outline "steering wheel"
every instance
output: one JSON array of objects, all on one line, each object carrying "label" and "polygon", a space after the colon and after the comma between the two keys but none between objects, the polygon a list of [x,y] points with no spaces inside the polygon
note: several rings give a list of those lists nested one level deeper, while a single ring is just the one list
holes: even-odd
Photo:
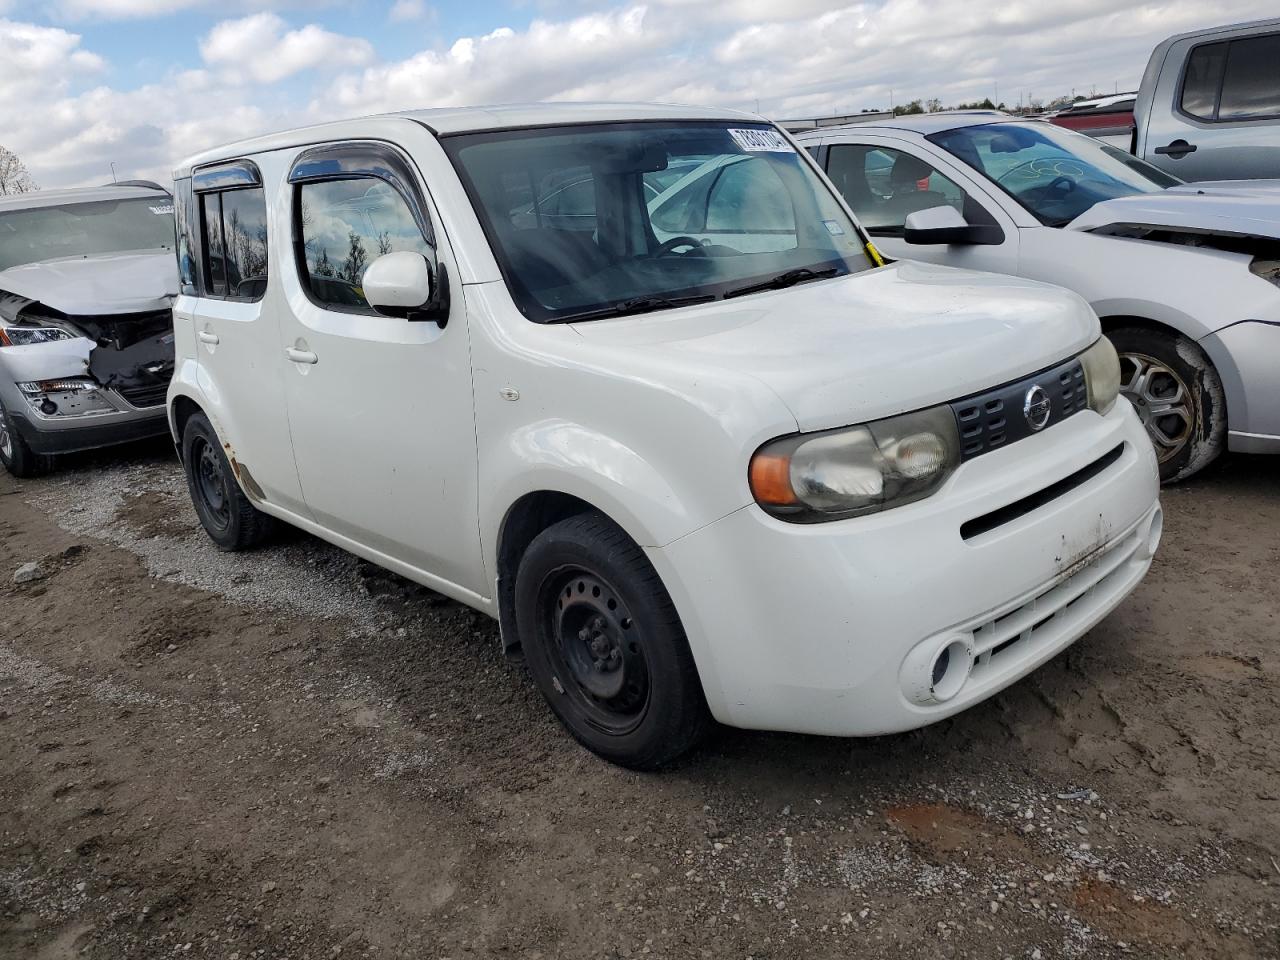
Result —
[{"label": "steering wheel", "polygon": [[[1065,170],[1069,170],[1077,177],[1083,177],[1085,173],[1084,167],[1079,160],[1068,156],[1056,156],[1031,159],[1012,168],[995,180],[1001,185],[1025,168],[1029,168],[1028,172],[1020,175],[1022,179],[1030,180],[1045,177],[1054,177],[1054,185],[1060,180],[1071,181],[1074,188],[1074,182]],[[1064,171],[1064,161],[1066,166]]]},{"label": "steering wheel", "polygon": [[673,253],[677,248],[685,246],[692,247],[700,253],[704,253],[703,246],[701,242],[695,238],[685,235],[679,235],[671,238],[662,243],[653,253],[653,257],[662,257]]}]

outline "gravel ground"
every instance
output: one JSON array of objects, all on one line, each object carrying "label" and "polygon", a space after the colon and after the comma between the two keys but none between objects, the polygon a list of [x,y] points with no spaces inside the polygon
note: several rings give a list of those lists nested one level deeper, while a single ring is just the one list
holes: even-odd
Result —
[{"label": "gravel ground", "polygon": [[[1165,493],[1166,541],[1146,583],[1087,638],[1011,690],[957,718],[911,734],[857,741],[721,731],[705,749],[663,774],[639,776],[596,761],[560,731],[521,670],[500,657],[495,626],[485,618],[299,533],[251,555],[220,555],[198,529],[179,470],[162,444],[75,460],[54,477],[20,484],[0,476],[0,793],[0,957],[432,958],[809,957],[1280,957],[1280,760],[1280,604],[1271,575],[1280,559],[1280,460],[1235,458]],[[41,579],[16,585],[13,573],[39,560]]]}]

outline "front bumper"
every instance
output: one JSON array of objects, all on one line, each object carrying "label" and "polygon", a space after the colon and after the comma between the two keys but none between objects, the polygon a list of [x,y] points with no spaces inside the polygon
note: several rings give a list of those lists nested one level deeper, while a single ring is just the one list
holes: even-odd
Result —
[{"label": "front bumper", "polygon": [[[863,518],[812,525],[785,524],[751,505],[649,554],[672,595],[686,628],[711,710],[718,720],[733,726],[835,735],[874,735],[911,729],[945,718],[997,692],[1055,655],[1092,627],[1131,591],[1149,568],[1153,541],[1159,537],[1158,473],[1150,442],[1126,400],[1105,417],[1084,411],[1046,431],[963,464],[939,493],[924,501]],[[935,661],[944,647],[965,670],[933,688]],[[1106,465],[1045,502],[1030,501],[1090,464]],[[969,523],[980,517],[1008,517],[1011,504],[1031,507],[984,530]]]},{"label": "front bumper", "polygon": [[100,448],[168,433],[167,409],[163,404],[136,409],[113,391],[102,391],[116,410],[82,416],[46,416],[35,412],[15,383],[0,384],[0,400],[11,416],[18,433],[35,453],[49,455]]}]

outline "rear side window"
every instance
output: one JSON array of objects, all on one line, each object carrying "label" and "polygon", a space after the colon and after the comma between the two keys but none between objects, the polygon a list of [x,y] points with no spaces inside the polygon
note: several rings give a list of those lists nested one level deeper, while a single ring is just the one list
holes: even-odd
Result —
[{"label": "rear side window", "polygon": [[267,284],[267,255],[268,245],[265,194],[260,186],[199,194],[205,295],[213,297],[245,301],[262,300]]},{"label": "rear side window", "polygon": [[1213,119],[1216,111],[1218,93],[1221,82],[1227,47],[1227,43],[1214,43],[1195,47],[1188,58],[1184,76],[1181,100],[1182,111],[1192,116],[1203,119]]},{"label": "rear side window", "polygon": [[1280,110],[1280,33],[1201,45],[1193,49],[1189,55],[1183,79],[1180,101],[1182,111],[1190,116],[1207,121],[1234,121],[1278,117]]},{"label": "rear side window", "polygon": [[1218,120],[1233,120],[1280,116],[1280,34],[1231,41],[1229,48],[1218,111]]},{"label": "rear side window", "polygon": [[302,183],[298,187],[298,235],[300,239],[300,264],[311,296],[318,304],[348,312],[375,313],[366,300],[362,288],[363,276],[369,264],[383,254],[407,250],[429,256],[432,252],[403,194],[381,179],[359,178]]}]

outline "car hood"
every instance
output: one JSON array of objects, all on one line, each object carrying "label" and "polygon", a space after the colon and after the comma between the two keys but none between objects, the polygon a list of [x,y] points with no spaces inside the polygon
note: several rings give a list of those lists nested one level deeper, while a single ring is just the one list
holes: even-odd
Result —
[{"label": "car hood", "polygon": [[1088,232],[1112,225],[1129,224],[1189,229],[1199,232],[1252,236],[1280,239],[1280,180],[1239,180],[1195,183],[1173,187],[1158,193],[1137,195],[1100,202],[1068,224],[1066,229]]},{"label": "car hood", "polygon": [[1041,370],[1088,346],[1099,336],[1099,320],[1084,300],[1067,290],[1031,281],[901,260],[889,266],[844,277],[682,309],[574,324],[574,329],[593,344],[621,349],[633,360],[643,353],[654,371],[670,365],[746,375],[764,383],[787,405],[803,432],[880,418],[964,397]]},{"label": "car hood", "polygon": [[20,265],[0,272],[0,289],[30,301],[34,301],[67,315],[105,315],[153,311],[167,308],[178,291],[178,277],[173,252],[167,251],[158,253],[117,254],[71,259],[63,259]]}]

